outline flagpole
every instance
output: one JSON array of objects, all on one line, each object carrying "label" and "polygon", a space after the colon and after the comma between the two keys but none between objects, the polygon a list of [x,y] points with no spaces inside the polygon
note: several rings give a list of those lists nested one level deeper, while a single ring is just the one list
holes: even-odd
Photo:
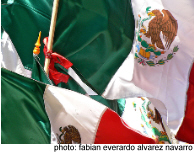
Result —
[{"label": "flagpole", "polygon": [[[49,34],[48,43],[48,47],[47,45],[48,50],[52,50],[53,45],[53,41],[55,29],[57,16],[58,8],[59,0],[54,0],[53,5],[52,14],[50,27]],[[45,61],[44,69],[47,75],[48,75],[49,71],[48,66],[49,68],[50,60],[49,58],[46,58]]]}]

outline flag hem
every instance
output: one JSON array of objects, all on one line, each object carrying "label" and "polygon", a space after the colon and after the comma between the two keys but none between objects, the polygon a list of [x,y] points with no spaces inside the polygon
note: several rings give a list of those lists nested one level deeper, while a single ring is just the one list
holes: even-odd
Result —
[{"label": "flag hem", "polygon": [[[95,134],[92,140],[93,145],[94,144],[96,137],[96,136],[98,129],[100,123],[103,115],[104,115],[105,111],[107,111],[108,107],[104,108],[104,109],[101,114],[96,125],[95,132]],[[101,103],[100,102],[100,104],[101,104]]]}]

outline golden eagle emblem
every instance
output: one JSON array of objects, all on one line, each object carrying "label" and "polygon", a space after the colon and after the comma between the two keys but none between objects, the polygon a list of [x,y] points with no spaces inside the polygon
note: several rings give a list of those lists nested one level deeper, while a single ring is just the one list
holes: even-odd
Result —
[{"label": "golden eagle emblem", "polygon": [[[161,49],[169,49],[169,48],[177,35],[178,26],[177,21],[168,10],[164,10],[163,8],[162,13],[158,10],[154,10],[150,13],[152,16],[156,16],[149,22],[148,28],[148,32],[144,34],[147,36],[145,37],[151,38],[151,40],[152,44],[156,44],[157,47]],[[160,33],[162,32],[163,36],[164,39],[166,43],[165,44],[165,48],[160,37]]]},{"label": "golden eagle emblem", "polygon": [[[150,10],[151,7],[146,7],[146,13],[147,15],[144,19],[139,13],[138,18],[138,25],[136,33],[137,38],[136,41],[136,47],[135,58],[137,59],[138,63],[144,66],[145,65],[153,66],[158,65],[163,65],[174,57],[174,55],[179,49],[177,44],[172,50],[170,50],[171,46],[177,35],[178,27],[178,23],[177,21],[170,12],[170,11],[164,9],[160,11],[156,9],[151,11]],[[144,25],[146,21],[150,21],[146,24],[147,26]],[[167,55],[167,50],[169,50]]]},{"label": "golden eagle emblem", "polygon": [[68,125],[68,126],[62,128],[61,126],[59,129],[59,130],[61,133],[59,136],[57,133],[58,139],[58,143],[61,144],[73,144],[71,143],[76,144],[81,144],[81,139],[79,131],[73,126],[72,125]]}]

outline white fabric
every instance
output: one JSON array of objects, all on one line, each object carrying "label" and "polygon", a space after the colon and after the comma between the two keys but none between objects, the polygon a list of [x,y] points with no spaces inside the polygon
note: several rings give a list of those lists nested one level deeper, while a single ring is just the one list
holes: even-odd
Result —
[{"label": "white fabric", "polygon": [[[133,102],[136,101],[137,101],[141,104],[142,104],[141,99],[135,98],[127,98],[126,101],[125,108],[121,117],[128,125],[129,126],[132,128],[134,128],[139,131],[145,135],[143,127],[141,127],[141,121],[142,123],[141,117],[141,113],[138,108],[141,106],[135,106],[138,107],[135,111],[134,109]],[[136,111],[137,109],[138,111],[138,112]]]},{"label": "white fabric", "polygon": [[168,122],[167,115],[168,113],[166,107],[162,101],[161,103],[161,101],[154,98],[149,98],[148,96],[148,100],[152,101],[151,102],[156,108],[160,113],[160,114],[165,122],[166,124]]},{"label": "white fabric", "polygon": [[149,97],[153,97],[150,94],[138,87],[134,85],[135,84],[131,81],[132,79],[134,67],[134,56],[132,52],[126,59],[113,77],[106,88],[103,94],[101,95],[107,99],[113,100],[116,99],[132,97],[144,96]]},{"label": "white fabric", "polygon": [[24,68],[24,67],[21,61],[19,56],[18,55],[16,50],[10,38],[9,39],[9,35],[5,32],[4,31],[1,41],[1,67],[5,68],[11,71],[15,72],[19,74],[27,77],[31,77],[31,71]]},{"label": "white fabric", "polygon": [[[136,61],[134,63],[134,70],[133,81],[135,85],[141,88],[151,94],[154,98],[158,99],[164,103],[167,109],[168,113],[168,126],[172,128],[175,133],[178,129],[184,116],[185,105],[186,99],[186,93],[188,86],[188,82],[189,72],[194,59],[194,53],[192,44],[194,39],[194,17],[193,19],[194,11],[193,9],[194,5],[194,1],[192,0],[183,1],[171,0],[172,1],[166,0],[132,0],[133,11],[134,11],[136,21],[139,19],[137,15],[140,15],[142,19],[148,17],[146,10],[147,7],[151,7],[150,10],[151,11],[156,9],[162,11],[164,9],[169,11],[177,21],[178,25],[178,31],[177,35],[171,45],[169,50],[165,49],[166,52],[154,60],[156,62],[163,58],[164,60],[166,55],[170,54],[175,46],[178,46],[179,49],[168,62],[166,61],[164,65],[156,65],[153,67],[147,66],[149,65],[144,66],[140,64]],[[150,39],[143,35],[142,38],[148,42],[151,43]],[[149,21],[144,21],[144,26],[148,27]],[[164,44],[162,32],[160,36]],[[136,48],[135,46],[133,52],[136,52]],[[138,26],[136,26],[136,31],[138,30]]]},{"label": "white fabric", "polygon": [[[95,139],[96,132],[99,124],[100,119],[107,107],[90,98],[75,92],[69,90],[48,85],[45,90],[43,98],[44,98],[45,105],[46,111],[50,120],[51,124],[52,131],[53,131],[56,137],[58,136],[56,134],[60,135],[61,133],[59,130],[60,127],[64,127],[69,125],[73,125],[79,132],[81,136],[81,143],[84,144],[93,144]],[[51,143],[56,143],[56,138],[55,141],[51,141]]]},{"label": "white fabric", "polygon": [[[148,98],[144,97],[143,98],[139,98],[135,97],[137,98],[127,98],[126,101],[125,108],[121,117],[130,127],[135,129],[139,131],[143,134],[153,138],[158,138],[158,143],[160,140],[159,141],[160,136],[153,131],[153,128],[157,128],[158,132],[159,131],[165,132],[166,128],[164,129],[161,123],[162,122],[156,123],[155,120],[152,118],[155,117],[155,119],[159,116],[155,113],[155,107],[152,102]],[[149,118],[148,114],[152,114],[153,117],[150,117]],[[169,144],[169,142],[167,141],[163,141],[164,143]],[[164,115],[166,115],[165,113]]]},{"label": "white fabric", "polygon": [[[153,99],[158,100],[159,105],[156,100],[155,105],[162,115],[165,108],[161,105],[160,101],[166,106],[167,112],[168,125],[173,131],[176,135],[177,130],[178,130],[184,116],[185,105],[186,101],[186,93],[188,86],[188,82],[189,72],[191,67],[194,60],[193,39],[194,41],[194,9],[193,11],[194,4],[193,0],[180,1],[174,0],[132,0],[132,4],[133,12],[135,18],[136,28],[136,33],[141,29],[137,21],[141,18],[141,21],[149,17],[146,11],[146,8],[150,7],[149,12],[156,9],[162,12],[163,9],[168,10],[177,21],[178,27],[177,35],[171,45],[169,49],[162,50],[157,47],[156,51],[165,51],[165,53],[158,56],[155,56],[151,53],[153,55],[151,61],[158,63],[159,60],[164,59],[166,64],[161,65],[157,64],[154,66],[150,66],[147,64],[143,65],[138,59],[133,59],[135,58],[135,54],[138,49],[136,46],[138,44],[142,47],[140,42],[135,38],[132,51],[126,60],[117,72],[113,78],[110,82],[104,93],[104,97],[109,99],[120,98],[125,98],[129,97],[142,96],[149,97]],[[149,22],[155,17],[153,17],[148,20],[144,21],[143,23],[147,33]],[[143,40],[145,40],[148,44],[152,44],[151,38],[147,38],[144,34],[141,34]],[[169,53],[173,54],[173,58],[166,61],[167,57]],[[179,48],[177,52],[173,53],[175,46]],[[165,44],[161,31],[160,36],[162,40],[163,44]],[[144,58],[143,62],[149,61]]]},{"label": "white fabric", "polygon": [[97,93],[95,92],[89,87],[84,83],[82,81],[72,68],[69,68],[68,70],[68,74],[83,88],[86,92],[88,95],[97,95]]}]

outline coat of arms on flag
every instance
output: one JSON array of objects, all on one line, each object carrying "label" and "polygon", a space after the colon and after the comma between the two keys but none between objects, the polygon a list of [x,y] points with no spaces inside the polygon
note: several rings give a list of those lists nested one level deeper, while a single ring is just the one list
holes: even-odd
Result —
[{"label": "coat of arms on flag", "polygon": [[[91,1],[59,0],[44,1],[32,0],[25,1],[19,0],[5,0],[1,3],[2,19],[2,48],[1,79],[2,85],[1,108],[1,144],[46,144],[50,143],[57,144],[162,144],[175,143],[173,136],[185,142],[194,143],[194,125],[193,121],[194,93],[193,69],[194,53],[193,49],[194,13],[192,0],[185,1],[167,0],[125,0],[121,1],[115,0],[95,0]],[[41,32],[43,38],[49,36],[48,43],[41,47]],[[39,36],[32,54],[33,47],[39,31]]]},{"label": "coat of arms on flag", "polygon": [[157,65],[163,65],[167,62],[172,59],[175,53],[179,50],[178,45],[174,45],[172,49],[171,46],[173,42],[177,35],[178,28],[178,24],[176,19],[173,16],[170,11],[163,9],[161,11],[157,9],[155,9],[151,11],[151,7],[146,7],[146,12],[147,16],[141,16],[139,13],[138,18],[138,30],[136,33],[137,38],[136,43],[136,49],[135,58],[138,59],[138,63],[144,65],[154,66]]},{"label": "coat of arms on flag", "polygon": [[77,129],[73,126],[72,125],[68,125],[68,126],[63,127],[65,128],[60,127],[59,130],[61,133],[62,134],[58,135],[58,143],[61,144],[70,144],[75,143],[79,144],[81,143],[81,139],[80,134],[78,130],[79,129]]}]

